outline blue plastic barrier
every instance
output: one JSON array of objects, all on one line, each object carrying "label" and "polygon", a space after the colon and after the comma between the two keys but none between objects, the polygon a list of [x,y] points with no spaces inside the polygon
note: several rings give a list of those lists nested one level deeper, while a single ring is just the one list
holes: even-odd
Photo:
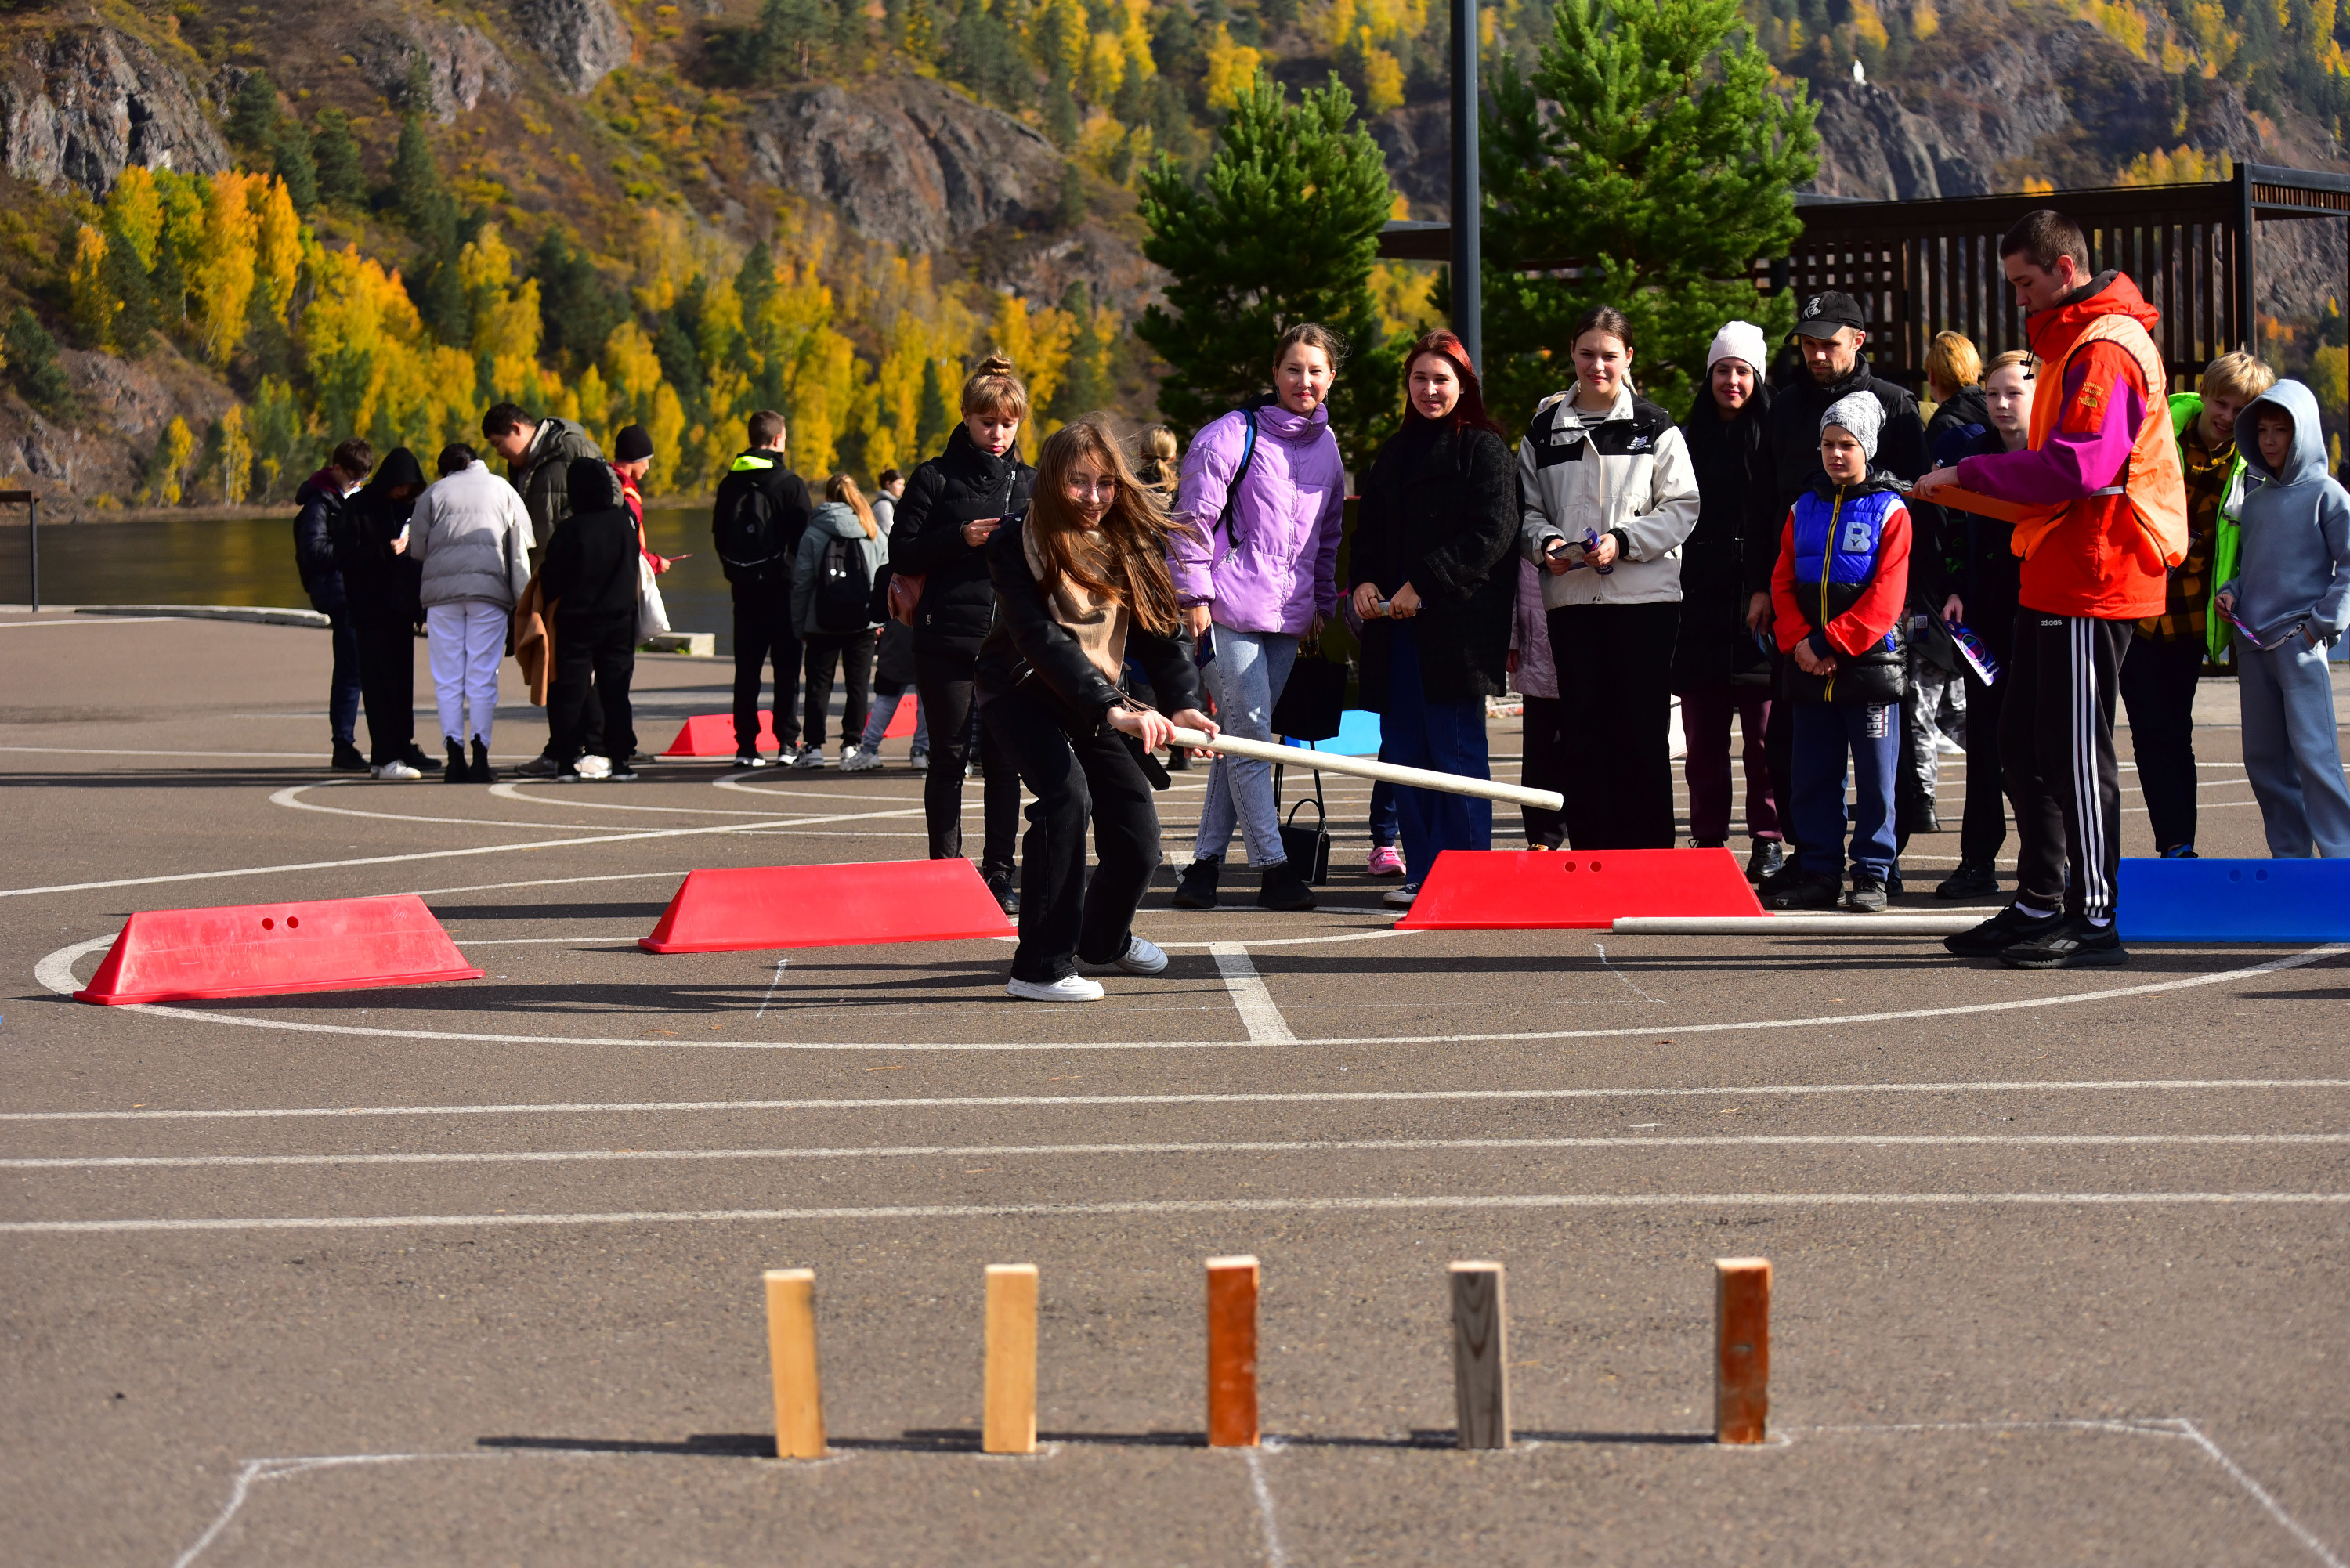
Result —
[{"label": "blue plastic barrier", "polygon": [[2120,863],[2118,921],[2125,941],[2292,943],[2350,940],[2350,860],[2124,858]]},{"label": "blue plastic barrier", "polygon": [[1343,711],[1340,732],[1336,737],[1316,742],[1285,740],[1286,744],[1347,756],[1377,756],[1381,744],[1382,733],[1380,716],[1369,711],[1350,710]]}]

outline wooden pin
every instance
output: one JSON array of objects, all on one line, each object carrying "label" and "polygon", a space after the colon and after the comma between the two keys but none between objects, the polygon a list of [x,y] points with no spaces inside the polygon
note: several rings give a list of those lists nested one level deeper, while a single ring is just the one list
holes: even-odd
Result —
[{"label": "wooden pin", "polygon": [[1768,1412],[1769,1324],[1772,1265],[1766,1258],[1717,1259],[1717,1441],[1725,1444],[1758,1444],[1765,1441]]},{"label": "wooden pin", "polygon": [[817,1459],[827,1452],[816,1354],[813,1270],[769,1270],[764,1274],[779,1458]]},{"label": "wooden pin", "polygon": [[1034,1264],[1009,1264],[986,1267],[983,1451],[993,1454],[1029,1454],[1036,1451],[1036,1390],[1038,1271]]},{"label": "wooden pin", "polygon": [[1506,1312],[1503,1265],[1491,1262],[1454,1262],[1450,1268],[1455,1373],[1457,1445],[1463,1449],[1503,1449],[1511,1446],[1506,1343]]},{"label": "wooden pin", "polygon": [[1256,1366],[1259,1263],[1254,1256],[1232,1256],[1207,1260],[1208,1443],[1212,1447],[1254,1447],[1259,1441]]}]

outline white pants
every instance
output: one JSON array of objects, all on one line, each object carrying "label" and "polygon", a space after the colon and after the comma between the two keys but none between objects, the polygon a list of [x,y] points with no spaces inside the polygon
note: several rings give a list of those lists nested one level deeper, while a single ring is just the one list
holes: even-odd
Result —
[{"label": "white pants", "polygon": [[[426,610],[430,670],[434,682],[442,734],[462,743],[471,735],[486,744],[491,739],[510,612],[494,603],[470,600],[432,605]],[[470,729],[464,720],[468,701],[473,711]]]}]

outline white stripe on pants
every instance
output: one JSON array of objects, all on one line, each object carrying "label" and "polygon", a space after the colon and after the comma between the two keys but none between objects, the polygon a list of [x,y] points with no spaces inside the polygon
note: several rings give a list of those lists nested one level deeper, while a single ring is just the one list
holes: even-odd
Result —
[{"label": "white stripe on pants", "polygon": [[[477,737],[486,745],[491,739],[509,614],[504,607],[488,601],[465,600],[426,607],[430,669],[435,687],[442,733],[463,743],[470,737]],[[470,727],[465,722],[467,702],[473,711]]]}]

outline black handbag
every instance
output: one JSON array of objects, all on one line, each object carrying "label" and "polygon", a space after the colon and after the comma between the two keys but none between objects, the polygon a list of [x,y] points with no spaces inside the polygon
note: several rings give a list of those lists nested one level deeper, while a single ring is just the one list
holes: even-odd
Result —
[{"label": "black handbag", "polygon": [[1318,640],[1301,648],[1270,719],[1272,732],[1292,741],[1315,742],[1336,738],[1340,732],[1345,704],[1347,665],[1322,658]]},{"label": "black handbag", "polygon": [[[1326,827],[1326,817],[1320,795],[1320,780],[1317,773],[1315,796],[1299,799],[1291,808],[1288,820],[1281,826],[1280,835],[1286,861],[1309,883],[1320,883],[1327,878],[1331,840]],[[1308,803],[1316,805],[1317,822],[1312,829],[1302,828],[1295,825],[1295,812]]]}]

